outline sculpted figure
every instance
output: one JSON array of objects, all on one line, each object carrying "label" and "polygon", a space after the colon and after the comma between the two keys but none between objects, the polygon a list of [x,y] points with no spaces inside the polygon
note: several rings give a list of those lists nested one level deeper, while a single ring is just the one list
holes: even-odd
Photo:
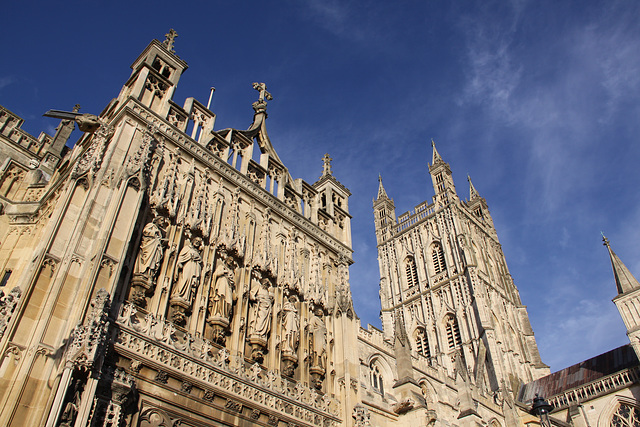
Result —
[{"label": "sculpted figure", "polygon": [[295,307],[296,300],[296,296],[290,296],[283,306],[283,335],[282,346],[283,352],[287,351],[293,353],[297,350],[299,342],[299,332],[300,322],[297,308]]},{"label": "sculpted figure", "polygon": [[187,243],[179,253],[178,258],[176,274],[174,279],[177,281],[172,293],[172,299],[176,298],[190,304],[194,294],[199,284],[202,267],[202,259],[200,253],[201,239],[196,237],[193,241],[187,240]]},{"label": "sculpted figure", "polygon": [[326,355],[327,333],[327,329],[322,318],[323,313],[321,308],[316,308],[312,317],[309,325],[311,366],[324,368],[325,364],[324,360]]},{"label": "sculpted figure", "polygon": [[151,222],[144,227],[142,234],[142,239],[134,268],[134,275],[143,276],[150,280],[154,278],[160,266],[163,256],[163,245],[162,232],[155,223]]},{"label": "sculpted figure", "polygon": [[235,281],[234,280],[234,262],[232,257],[228,256],[224,260],[220,260],[216,269],[213,274],[214,285],[210,301],[210,313],[212,316],[221,317],[228,319],[230,316],[234,298]]},{"label": "sculpted figure", "polygon": [[251,304],[251,318],[249,326],[250,336],[253,337],[259,337],[266,340],[271,327],[271,309],[273,304],[273,300],[268,288],[269,288],[269,280],[265,278],[261,278],[251,289],[249,295],[249,300]]}]

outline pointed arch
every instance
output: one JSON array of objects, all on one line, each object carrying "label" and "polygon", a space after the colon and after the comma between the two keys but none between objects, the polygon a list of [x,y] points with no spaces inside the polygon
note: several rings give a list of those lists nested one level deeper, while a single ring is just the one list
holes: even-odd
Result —
[{"label": "pointed arch", "polygon": [[634,427],[640,425],[640,407],[638,404],[637,400],[631,397],[616,395],[611,398],[610,402],[606,405],[606,409],[602,411],[598,419],[597,426],[600,427],[609,427],[613,426],[620,427]]},{"label": "pointed arch", "polygon": [[404,263],[405,277],[408,289],[414,286],[418,286],[419,282],[416,264],[414,256],[406,256]]},{"label": "pointed arch", "polygon": [[433,242],[431,246],[431,257],[434,274],[438,274],[446,271],[446,265],[444,252],[442,246],[439,242]]},{"label": "pointed arch", "polygon": [[454,314],[450,313],[445,316],[444,320],[447,342],[449,350],[451,350],[461,347],[462,341],[459,326],[456,318]]},{"label": "pointed arch", "polygon": [[369,359],[368,363],[370,384],[374,391],[384,396],[385,394],[385,388],[393,383],[393,377],[390,365],[387,362],[380,354],[374,354]]},{"label": "pointed arch", "polygon": [[431,358],[431,351],[428,338],[427,333],[424,327],[419,327],[415,329],[414,338],[414,343],[416,352],[421,355],[427,358]]}]

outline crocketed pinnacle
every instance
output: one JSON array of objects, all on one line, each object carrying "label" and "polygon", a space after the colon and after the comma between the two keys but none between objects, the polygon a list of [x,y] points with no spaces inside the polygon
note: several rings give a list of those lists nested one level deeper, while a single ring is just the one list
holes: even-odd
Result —
[{"label": "crocketed pinnacle", "polygon": [[640,284],[636,278],[631,273],[625,265],[611,248],[609,241],[602,233],[604,245],[608,248],[610,258],[618,292],[618,294],[623,294],[640,288]]}]

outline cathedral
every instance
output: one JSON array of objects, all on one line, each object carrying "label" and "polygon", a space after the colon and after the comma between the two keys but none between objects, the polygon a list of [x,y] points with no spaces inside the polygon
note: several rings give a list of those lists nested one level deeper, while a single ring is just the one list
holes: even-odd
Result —
[{"label": "cathedral", "polygon": [[[329,155],[325,155],[320,178],[314,184],[291,176],[266,131],[267,107],[272,97],[264,83],[254,83],[253,122],[247,130],[214,128],[217,115],[193,97],[178,105],[172,95],[188,64],[174,53],[176,33],[171,29],[163,42],[154,39],[132,63],[132,72],[118,96],[97,115],[51,109],[46,115],[60,120],[55,135],[32,136],[20,128],[24,120],[0,106],[0,425],[61,427],[106,426],[172,427],[177,426],[434,426],[639,426],[640,285],[606,242],[619,295],[615,299],[632,343],[553,374],[541,360],[525,306],[513,282],[486,201],[469,181],[468,201],[458,195],[449,165],[434,146],[429,168],[435,195],[399,217],[380,177],[373,208],[378,251],[382,329],[362,326],[354,310],[348,268],[353,263],[348,189],[334,176]],[[554,407],[547,421],[531,410],[531,404],[542,396]],[[71,145],[70,134],[78,128],[81,137]]]}]

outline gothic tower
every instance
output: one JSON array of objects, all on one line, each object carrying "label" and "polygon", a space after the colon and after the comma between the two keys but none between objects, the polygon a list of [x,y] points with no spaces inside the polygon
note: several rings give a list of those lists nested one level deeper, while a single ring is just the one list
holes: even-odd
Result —
[{"label": "gothic tower", "polygon": [[457,195],[449,164],[444,161],[433,143],[433,155],[429,169],[435,193],[431,203],[425,201],[395,220],[395,206],[380,183],[378,197],[373,201],[380,273],[381,317],[385,339],[394,340],[396,318],[401,318],[411,342],[413,356],[463,379],[477,389],[492,393],[500,392],[513,396],[522,382],[528,382],[547,373],[549,369],[541,361],[526,309],[512,280],[485,200],[481,197],[469,179],[470,199],[462,202]]}]

